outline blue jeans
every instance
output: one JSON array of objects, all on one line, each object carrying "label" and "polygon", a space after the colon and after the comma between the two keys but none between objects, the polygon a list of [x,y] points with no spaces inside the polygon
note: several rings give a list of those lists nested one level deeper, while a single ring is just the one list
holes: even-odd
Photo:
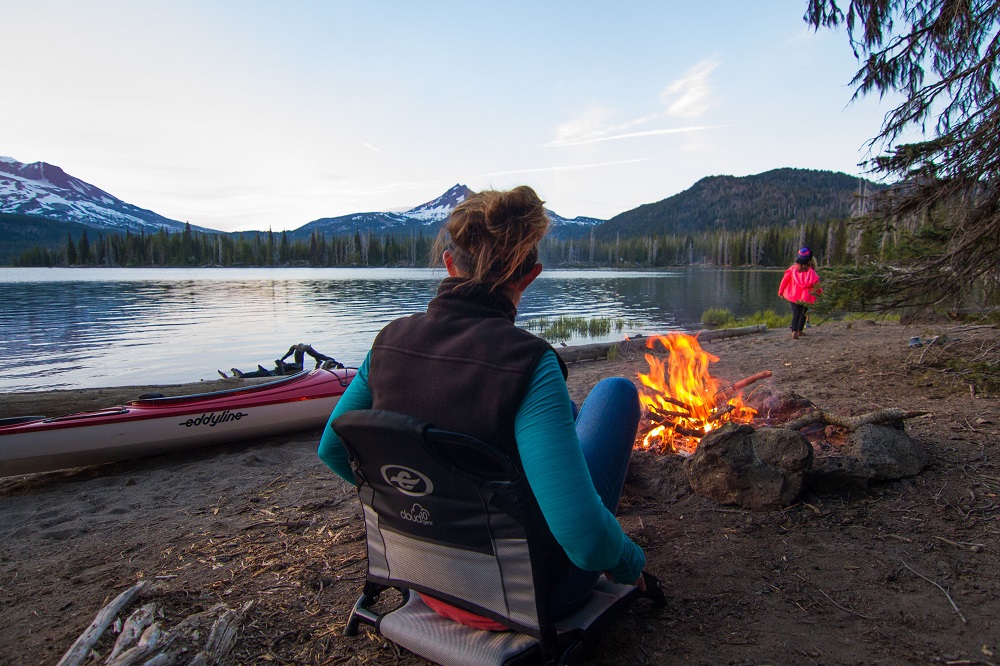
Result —
[{"label": "blue jeans", "polygon": [[[588,396],[576,418],[576,428],[582,450],[596,490],[606,508],[614,514],[617,510],[641,414],[637,387],[630,381],[621,377],[605,379],[598,383]],[[572,566],[557,585],[553,598],[552,609],[556,618],[572,611],[588,597],[601,573],[588,571]]]}]

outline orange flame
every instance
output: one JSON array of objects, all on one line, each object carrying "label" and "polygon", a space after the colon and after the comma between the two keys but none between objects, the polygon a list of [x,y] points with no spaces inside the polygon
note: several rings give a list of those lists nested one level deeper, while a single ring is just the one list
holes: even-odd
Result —
[{"label": "orange flame", "polygon": [[658,341],[670,353],[665,362],[652,354],[644,355],[650,368],[649,374],[639,374],[638,378],[645,388],[640,395],[640,400],[651,422],[660,424],[647,432],[640,446],[646,449],[656,448],[661,452],[669,451],[689,455],[697,448],[701,436],[729,421],[744,423],[751,421],[756,411],[744,405],[741,395],[727,396],[725,389],[720,393],[719,382],[709,374],[709,364],[720,360],[701,348],[696,337],[682,333],[672,333],[667,335],[651,337],[646,344],[651,350]]}]

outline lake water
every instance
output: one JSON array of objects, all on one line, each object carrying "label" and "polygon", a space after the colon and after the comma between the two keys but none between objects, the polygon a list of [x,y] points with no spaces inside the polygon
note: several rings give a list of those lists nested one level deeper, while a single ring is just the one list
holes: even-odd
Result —
[{"label": "lake water", "polygon": [[[440,269],[322,269],[318,268],[224,269],[126,269],[0,268],[0,392],[177,383],[218,379],[217,369],[254,370],[258,363],[270,369],[293,343],[304,342],[350,366],[360,364],[380,327],[396,317],[424,309],[445,273]],[[518,322],[559,315],[621,319],[627,326],[605,338],[570,338],[567,345],[622,339],[627,335],[698,329],[701,312],[712,307],[723,307],[738,315],[784,305],[775,295],[781,272],[702,269],[682,269],[657,272],[585,271],[545,271],[527,291],[519,307]]]}]

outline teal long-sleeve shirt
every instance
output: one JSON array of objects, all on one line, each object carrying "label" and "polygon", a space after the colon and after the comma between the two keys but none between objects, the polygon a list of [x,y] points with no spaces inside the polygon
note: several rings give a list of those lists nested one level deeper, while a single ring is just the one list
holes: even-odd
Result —
[{"label": "teal long-sleeve shirt", "polygon": [[[625,535],[615,516],[604,506],[593,485],[580,445],[574,423],[570,398],[554,351],[546,353],[533,374],[527,392],[515,418],[515,437],[525,474],[550,530],[576,566],[588,571],[608,571],[617,581],[630,582],[637,579],[645,565],[644,552]],[[370,354],[364,361],[331,415],[330,422],[345,412],[360,409],[371,409],[373,401],[368,381]],[[329,423],[320,442],[318,456],[338,475],[353,485],[354,479],[346,451]]]}]

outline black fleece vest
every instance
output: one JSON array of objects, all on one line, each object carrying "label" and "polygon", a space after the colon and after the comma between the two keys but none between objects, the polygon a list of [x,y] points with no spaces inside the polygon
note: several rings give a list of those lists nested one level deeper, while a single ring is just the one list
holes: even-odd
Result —
[{"label": "black fleece vest", "polygon": [[[373,398],[373,408],[401,412],[440,428],[464,433],[496,446],[520,466],[514,435],[514,420],[540,358],[552,347],[542,339],[514,325],[515,307],[504,295],[478,287],[463,285],[459,278],[447,278],[440,285],[437,296],[429,303],[427,311],[393,321],[378,334],[372,348],[369,371],[369,383]],[[560,358],[559,362],[565,378],[566,369]]]}]

